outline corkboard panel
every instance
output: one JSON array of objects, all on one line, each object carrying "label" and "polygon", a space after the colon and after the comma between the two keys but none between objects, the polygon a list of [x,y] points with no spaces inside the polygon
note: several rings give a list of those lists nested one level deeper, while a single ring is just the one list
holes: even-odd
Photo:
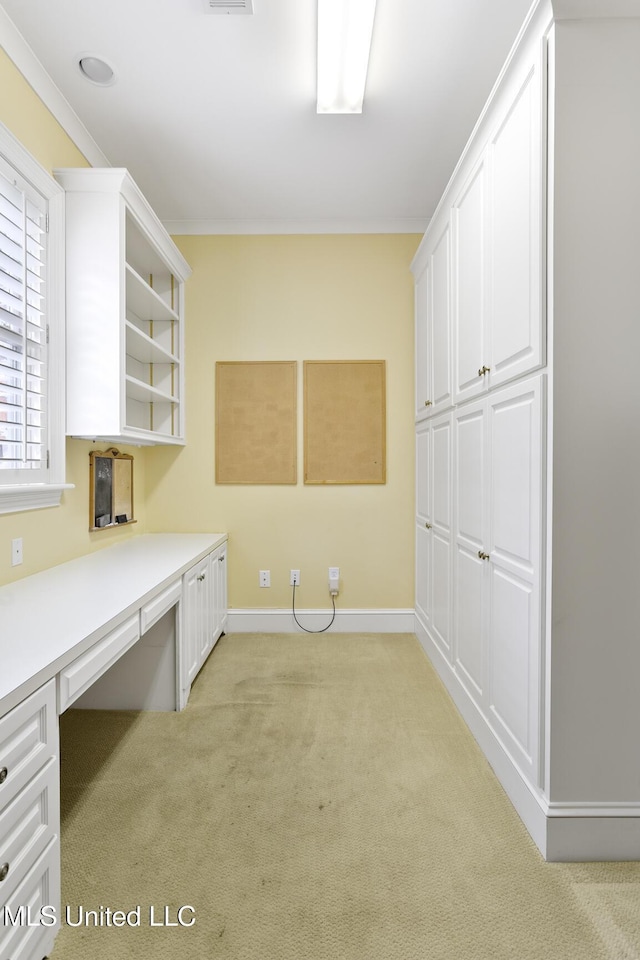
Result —
[{"label": "corkboard panel", "polygon": [[295,484],[297,480],[296,410],[297,394],[296,363],[280,361],[250,362],[231,361],[216,363],[216,482],[220,484]]},{"label": "corkboard panel", "polygon": [[304,483],[309,484],[381,484],[386,482],[386,428],[385,361],[304,361]]}]

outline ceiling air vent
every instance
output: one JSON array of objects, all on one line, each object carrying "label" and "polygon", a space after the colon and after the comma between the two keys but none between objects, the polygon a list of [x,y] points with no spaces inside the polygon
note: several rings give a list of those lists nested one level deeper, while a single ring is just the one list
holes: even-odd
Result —
[{"label": "ceiling air vent", "polygon": [[239,15],[253,14],[253,0],[203,0],[205,12],[209,14],[223,14],[230,15],[234,14]]}]

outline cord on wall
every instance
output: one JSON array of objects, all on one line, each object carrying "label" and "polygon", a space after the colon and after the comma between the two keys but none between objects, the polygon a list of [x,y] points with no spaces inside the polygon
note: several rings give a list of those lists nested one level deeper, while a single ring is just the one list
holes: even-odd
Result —
[{"label": "cord on wall", "polygon": [[295,599],[296,583],[293,584],[292,603],[292,611],[294,619],[297,625],[304,631],[311,634],[316,634],[324,632],[330,628],[334,621],[336,615],[335,600],[335,596],[332,592],[331,597],[333,609],[333,614],[329,623],[324,627],[318,630],[312,630],[305,627],[301,624],[297,618],[295,610]]}]

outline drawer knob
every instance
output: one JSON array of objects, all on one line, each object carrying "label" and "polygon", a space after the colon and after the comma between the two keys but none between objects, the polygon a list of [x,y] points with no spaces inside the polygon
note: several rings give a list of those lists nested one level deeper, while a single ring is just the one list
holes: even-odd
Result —
[{"label": "drawer knob", "polygon": [[4,783],[4,782],[7,778],[8,774],[8,770],[6,767],[2,767],[1,769],[0,767],[0,784]]},{"label": "drawer knob", "polygon": [[0,882],[5,880],[9,872],[9,864],[10,863],[6,862],[0,866]]},{"label": "drawer knob", "polygon": [[202,581],[205,579],[205,573],[202,574],[197,576],[197,580],[201,582]]},{"label": "drawer knob", "polygon": [[226,557],[223,556],[219,557],[219,562],[224,562],[225,558]]}]

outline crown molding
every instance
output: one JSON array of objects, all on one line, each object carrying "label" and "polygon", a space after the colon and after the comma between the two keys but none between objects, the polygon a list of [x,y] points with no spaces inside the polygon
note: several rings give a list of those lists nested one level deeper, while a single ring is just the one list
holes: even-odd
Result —
[{"label": "crown molding", "polygon": [[110,163],[87,129],[47,72],[5,11],[0,6],[0,45],[22,75],[90,164],[99,167],[110,166]]},{"label": "crown molding", "polygon": [[424,234],[430,218],[391,218],[370,220],[284,220],[222,219],[200,220],[162,220],[163,226],[170,235],[272,235],[349,234]]}]

